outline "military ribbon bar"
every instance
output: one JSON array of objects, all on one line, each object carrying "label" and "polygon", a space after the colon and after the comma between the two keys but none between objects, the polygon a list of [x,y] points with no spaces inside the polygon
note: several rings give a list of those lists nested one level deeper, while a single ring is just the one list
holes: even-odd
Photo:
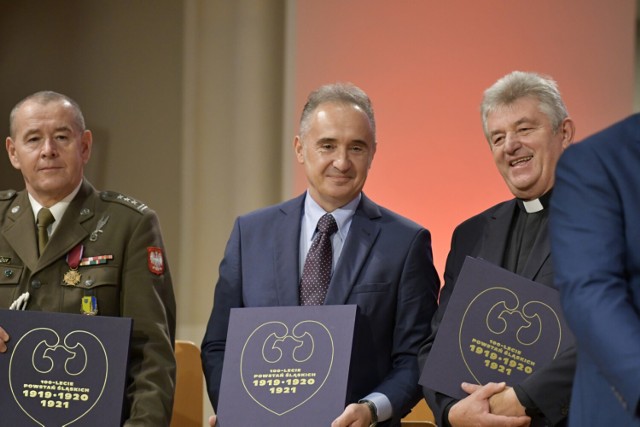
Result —
[{"label": "military ribbon bar", "polygon": [[108,261],[113,259],[113,255],[109,254],[105,255],[102,255],[82,258],[80,261],[79,266],[96,265],[102,264],[106,264]]}]

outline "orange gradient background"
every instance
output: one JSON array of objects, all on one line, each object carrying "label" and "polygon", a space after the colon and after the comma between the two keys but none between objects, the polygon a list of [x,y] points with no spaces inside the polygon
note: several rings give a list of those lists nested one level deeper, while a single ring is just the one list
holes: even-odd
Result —
[{"label": "orange gradient background", "polygon": [[[324,0],[297,2],[295,61],[295,112],[301,110],[308,92],[322,84],[335,81],[351,81],[370,94],[376,112],[378,148],[364,192],[376,202],[416,221],[432,231],[435,266],[442,277],[452,231],[460,222],[498,202],[512,197],[497,171],[482,132],[479,107],[483,91],[502,76],[514,70],[533,71],[549,75],[556,79],[570,114],[576,123],[578,140],[631,113],[633,102],[634,74],[635,0],[608,2],[593,0],[545,0],[534,2],[498,0],[399,0]],[[303,169],[295,164],[295,195],[307,188]]]}]

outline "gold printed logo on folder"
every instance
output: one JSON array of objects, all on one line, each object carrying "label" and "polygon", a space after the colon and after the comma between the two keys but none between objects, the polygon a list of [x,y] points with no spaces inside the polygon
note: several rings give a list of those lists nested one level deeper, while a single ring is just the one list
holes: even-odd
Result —
[{"label": "gold printed logo on folder", "polygon": [[[328,328],[320,322],[308,320],[297,323],[291,330],[286,324],[278,321],[264,323],[254,330],[247,339],[242,350],[240,365],[241,369],[241,378],[244,388],[253,400],[265,409],[279,416],[283,415],[301,406],[311,399],[322,387],[328,378],[332,368],[335,349],[332,336]],[[245,357],[245,355],[260,355],[263,357]],[[317,347],[324,351],[315,351]]]},{"label": "gold printed logo on folder", "polygon": [[[533,345],[546,349],[548,354],[543,355],[544,360],[554,359],[559,352],[562,336],[561,323],[558,314],[546,303],[538,301],[521,302],[516,293],[504,287],[496,286],[479,293],[469,304],[462,318],[459,331],[459,347],[462,358],[469,372],[480,385],[492,380],[497,372],[508,377],[517,371],[532,374],[538,367],[539,361],[528,353]],[[473,325],[470,319],[485,319],[484,328]]]}]

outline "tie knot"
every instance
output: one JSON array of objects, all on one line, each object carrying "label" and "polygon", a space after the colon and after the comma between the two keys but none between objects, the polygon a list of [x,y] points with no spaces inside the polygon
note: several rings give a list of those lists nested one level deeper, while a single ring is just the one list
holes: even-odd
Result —
[{"label": "tie knot", "polygon": [[318,222],[317,227],[320,232],[327,233],[331,235],[338,230],[337,224],[334,217],[330,214],[325,214],[320,218]]},{"label": "tie knot", "polygon": [[37,215],[37,225],[40,227],[47,227],[55,221],[55,219],[52,214],[50,210],[47,208],[41,208]]}]

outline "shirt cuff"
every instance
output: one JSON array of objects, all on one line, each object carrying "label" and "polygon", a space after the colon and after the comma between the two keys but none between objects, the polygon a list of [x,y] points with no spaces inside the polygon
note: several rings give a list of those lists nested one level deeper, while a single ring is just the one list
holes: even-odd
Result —
[{"label": "shirt cuff", "polygon": [[363,400],[368,400],[374,403],[376,407],[377,411],[378,421],[380,422],[388,420],[392,418],[393,414],[393,409],[390,401],[387,396],[379,392],[375,392],[370,394],[363,398]]}]

